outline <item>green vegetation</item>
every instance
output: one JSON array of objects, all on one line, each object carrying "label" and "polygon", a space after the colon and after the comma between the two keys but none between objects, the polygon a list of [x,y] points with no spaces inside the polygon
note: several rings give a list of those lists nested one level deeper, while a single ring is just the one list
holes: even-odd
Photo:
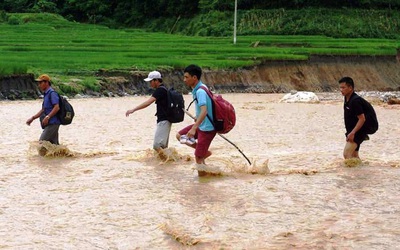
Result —
[{"label": "green vegetation", "polygon": [[61,94],[70,95],[74,95],[80,93],[85,92],[85,90],[91,90],[96,92],[100,91],[100,86],[98,85],[98,81],[96,80],[94,76],[79,76],[79,78],[74,78],[69,75],[63,75],[59,76],[56,76],[58,77],[52,79],[53,82],[57,91]]},{"label": "green vegetation", "polygon": [[[321,35],[338,38],[377,38],[400,39],[400,12],[391,10],[342,9],[310,8],[298,10],[275,9],[263,10],[238,10],[238,16],[237,33],[242,36],[245,35]],[[162,18],[151,20],[140,26],[152,31],[157,31],[188,35],[213,36],[232,36],[233,32],[233,11],[210,11],[210,12],[191,18],[182,19],[170,18]]]},{"label": "green vegetation", "polygon": [[210,37],[188,36],[159,33],[150,33],[142,30],[130,29],[115,30],[103,26],[77,23],[67,21],[59,16],[51,14],[14,14],[10,16],[18,19],[20,24],[12,25],[5,23],[0,24],[0,50],[1,72],[9,72],[14,69],[20,73],[21,69],[25,69],[36,74],[43,72],[58,75],[67,75],[92,76],[94,71],[101,69],[108,70],[113,69],[140,70],[181,68],[191,63],[196,63],[204,67],[216,69],[237,68],[255,65],[267,60],[305,60],[311,54],[348,55],[395,55],[396,50],[399,46],[399,41],[392,39],[337,39],[325,36],[282,36],[258,35],[238,36],[236,45],[233,44],[232,37]]},{"label": "green vegetation", "polygon": [[0,62],[0,76],[16,74],[23,74],[27,72],[27,66],[16,63],[10,63],[5,60],[4,62],[2,58]]}]

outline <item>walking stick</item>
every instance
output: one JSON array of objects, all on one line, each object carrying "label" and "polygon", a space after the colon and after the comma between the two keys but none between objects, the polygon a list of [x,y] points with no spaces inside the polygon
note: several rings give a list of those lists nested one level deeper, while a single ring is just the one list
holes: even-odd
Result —
[{"label": "walking stick", "polygon": [[[242,152],[240,148],[227,138],[224,136],[218,133],[217,134],[232,145],[242,154],[249,164],[250,166],[251,164],[251,162],[246,155]],[[195,118],[192,114],[187,111],[188,110],[183,109],[185,113],[193,119],[195,120]]]}]

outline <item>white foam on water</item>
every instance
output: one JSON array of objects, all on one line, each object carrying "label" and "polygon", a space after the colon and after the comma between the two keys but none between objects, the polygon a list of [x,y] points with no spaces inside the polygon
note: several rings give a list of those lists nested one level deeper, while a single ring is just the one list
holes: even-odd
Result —
[{"label": "white foam on water", "polygon": [[257,164],[254,159],[252,165],[248,165],[241,163],[237,163],[232,161],[228,159],[218,157],[214,157],[207,162],[207,164],[195,164],[194,169],[199,171],[203,171],[210,174],[215,175],[224,175],[247,174],[253,174],[265,175],[271,173],[268,166],[269,160],[265,160],[262,164]]}]

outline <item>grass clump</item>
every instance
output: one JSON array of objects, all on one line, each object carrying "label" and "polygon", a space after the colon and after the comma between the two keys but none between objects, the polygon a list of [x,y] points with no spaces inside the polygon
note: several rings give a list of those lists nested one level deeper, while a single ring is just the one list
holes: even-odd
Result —
[{"label": "grass clump", "polygon": [[64,76],[57,76],[52,78],[53,87],[61,94],[66,95],[77,95],[75,94],[83,93],[89,90],[97,92],[99,92],[101,87],[98,80],[95,77],[91,76],[86,76],[82,77],[78,76],[68,76],[62,75]]},{"label": "grass clump", "polygon": [[23,64],[13,63],[4,63],[4,61],[0,63],[0,76],[5,76],[19,74],[26,74],[28,70],[28,68],[27,66]]},{"label": "grass clump", "polygon": [[82,82],[79,83],[86,89],[91,90],[96,92],[100,91],[100,87],[101,87],[98,80],[96,78],[92,77],[85,77]]}]

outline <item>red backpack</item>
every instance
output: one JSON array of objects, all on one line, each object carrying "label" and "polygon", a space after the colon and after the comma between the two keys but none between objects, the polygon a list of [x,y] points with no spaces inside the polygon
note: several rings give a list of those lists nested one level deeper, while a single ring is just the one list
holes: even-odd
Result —
[{"label": "red backpack", "polygon": [[217,133],[224,134],[229,132],[235,125],[236,121],[236,117],[235,110],[232,104],[227,101],[220,95],[213,94],[210,90],[203,86],[200,86],[201,89],[205,90],[208,95],[212,99],[213,121],[207,113],[208,120],[210,120],[214,127]]}]

